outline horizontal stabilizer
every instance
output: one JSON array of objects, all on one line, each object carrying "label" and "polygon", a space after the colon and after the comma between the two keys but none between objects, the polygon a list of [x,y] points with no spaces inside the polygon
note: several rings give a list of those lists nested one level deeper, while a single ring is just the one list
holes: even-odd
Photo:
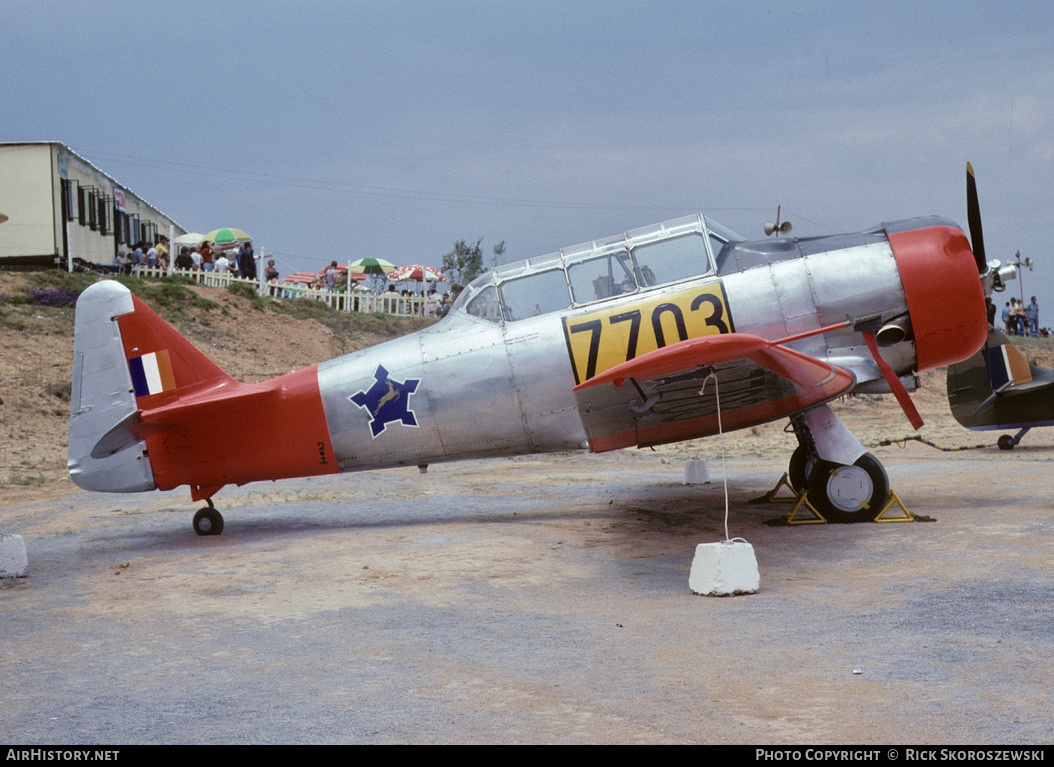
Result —
[{"label": "horizontal stabilizer", "polygon": [[125,418],[107,432],[96,444],[91,452],[91,458],[98,459],[107,457],[136,445],[143,441],[149,433],[162,429],[169,428],[168,426],[155,426],[142,423],[140,412],[136,411]]}]

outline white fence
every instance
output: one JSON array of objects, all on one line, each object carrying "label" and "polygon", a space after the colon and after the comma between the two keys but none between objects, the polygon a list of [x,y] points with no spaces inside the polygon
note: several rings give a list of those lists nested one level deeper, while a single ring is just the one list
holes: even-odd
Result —
[{"label": "white fence", "polygon": [[[234,276],[230,273],[195,270],[174,270],[173,276],[186,277],[208,287],[224,288],[234,284],[248,285],[260,295],[284,299],[303,299],[321,301],[337,311],[396,315],[439,316],[442,307],[440,296],[403,296],[393,292],[385,292],[378,295],[363,291],[352,291],[350,295],[345,291],[312,288],[294,283],[263,283]],[[165,278],[169,276],[167,269],[142,267],[133,267],[131,274],[141,277]]]}]

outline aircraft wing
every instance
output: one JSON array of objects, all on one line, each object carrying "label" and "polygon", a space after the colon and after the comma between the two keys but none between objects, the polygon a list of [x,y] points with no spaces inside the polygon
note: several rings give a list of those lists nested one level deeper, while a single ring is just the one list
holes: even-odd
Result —
[{"label": "aircraft wing", "polygon": [[[781,345],[786,339],[771,341],[744,333],[730,333],[690,339],[652,351],[610,369],[574,387],[578,410],[593,453],[633,446],[646,446],[710,435],[718,432],[717,400],[720,396],[721,429],[728,431],[773,420],[830,400],[848,390],[855,382],[852,372]],[[711,372],[716,375],[718,385],[706,380]]]}]

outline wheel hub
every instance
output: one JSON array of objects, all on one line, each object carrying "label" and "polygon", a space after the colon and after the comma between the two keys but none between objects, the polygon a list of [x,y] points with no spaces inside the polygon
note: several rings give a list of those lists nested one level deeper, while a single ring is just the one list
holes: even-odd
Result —
[{"label": "wheel hub", "polygon": [[850,465],[839,467],[831,472],[827,482],[827,494],[830,501],[839,510],[847,512],[859,511],[866,504],[870,501],[874,491],[874,484],[868,473],[860,467]]}]

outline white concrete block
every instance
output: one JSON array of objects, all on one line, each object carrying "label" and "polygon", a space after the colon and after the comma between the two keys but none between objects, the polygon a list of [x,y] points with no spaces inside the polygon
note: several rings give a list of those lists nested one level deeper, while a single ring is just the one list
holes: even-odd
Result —
[{"label": "white concrete block", "polygon": [[689,587],[696,594],[711,596],[724,596],[756,593],[761,585],[757,562],[752,545],[744,541],[736,540],[697,545],[689,579]]},{"label": "white concrete block", "polygon": [[704,459],[690,459],[685,462],[684,479],[683,484],[687,485],[708,483],[710,481],[707,461]]},{"label": "white concrete block", "polygon": [[21,535],[9,534],[0,534],[0,577],[24,577],[28,564],[28,560],[24,540]]}]

